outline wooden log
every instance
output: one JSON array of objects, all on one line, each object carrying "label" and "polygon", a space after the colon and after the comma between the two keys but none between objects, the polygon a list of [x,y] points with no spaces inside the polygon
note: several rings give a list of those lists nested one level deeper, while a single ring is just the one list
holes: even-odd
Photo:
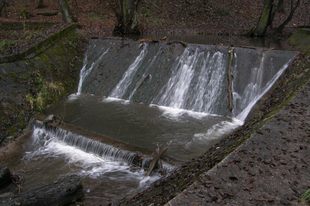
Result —
[{"label": "wooden log", "polygon": [[187,47],[187,43],[182,41],[174,40],[176,41],[170,41],[166,43],[169,45],[176,44],[180,44],[184,47]]},{"label": "wooden log", "polygon": [[0,165],[0,188],[2,188],[8,185],[11,181],[11,174],[8,168],[2,165]]},{"label": "wooden log", "polygon": [[19,195],[8,202],[0,205],[3,206],[14,206],[18,205],[25,206],[32,206],[36,205],[45,206],[62,206],[67,205],[83,197],[83,186],[80,179],[77,175],[71,175],[57,181],[51,184],[46,185],[23,194]]},{"label": "wooden log", "polygon": [[146,174],[145,173],[145,177],[149,176],[154,169],[160,157],[168,148],[169,147],[165,147],[163,148],[162,148],[158,154],[151,162],[148,170]]},{"label": "wooden log", "polygon": [[158,40],[153,39],[149,38],[145,39],[140,39],[139,40],[138,39],[139,43],[145,42],[149,42],[158,43]]},{"label": "wooden log", "polygon": [[55,11],[51,12],[40,12],[36,13],[37,15],[48,16],[54,16],[58,14],[58,11]]}]

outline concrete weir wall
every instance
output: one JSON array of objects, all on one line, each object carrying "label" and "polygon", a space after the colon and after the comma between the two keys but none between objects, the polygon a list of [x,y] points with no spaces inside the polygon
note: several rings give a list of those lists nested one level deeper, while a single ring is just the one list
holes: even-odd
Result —
[{"label": "concrete weir wall", "polygon": [[[278,71],[290,63],[292,59],[296,56],[297,52],[289,51],[268,50],[260,48],[246,48],[209,45],[188,44],[185,46],[177,42],[155,42],[117,41],[106,40],[92,40],[85,55],[83,72],[84,76],[80,76],[79,93],[118,98],[146,104],[153,104],[195,111],[221,115],[235,116],[241,112],[252,100],[268,83]],[[235,97],[234,108],[229,109],[228,102],[228,72],[232,77],[232,91]],[[231,71],[227,72],[230,65]],[[233,110],[233,115],[228,110]]]},{"label": "concrete weir wall", "polygon": [[22,129],[26,127],[31,116],[36,112],[42,111],[46,106],[55,102],[63,95],[73,92],[77,85],[78,77],[82,62],[85,43],[83,36],[77,29],[75,25],[70,25],[57,33],[49,37],[30,48],[19,54],[8,56],[0,56],[0,89],[1,93],[0,100],[0,119],[1,125],[0,142],[14,138],[21,134]]}]

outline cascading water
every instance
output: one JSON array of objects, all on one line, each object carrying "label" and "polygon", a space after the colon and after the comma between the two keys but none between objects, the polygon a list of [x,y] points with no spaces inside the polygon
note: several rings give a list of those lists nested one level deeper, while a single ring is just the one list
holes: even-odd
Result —
[{"label": "cascading water", "polygon": [[173,69],[174,72],[165,87],[163,87],[158,98],[156,96],[152,103],[157,105],[180,109],[184,109],[199,112],[212,114],[216,114],[217,109],[222,107],[218,105],[223,99],[223,91],[226,80],[226,67],[223,53],[217,52],[213,54],[208,53],[206,54],[197,47],[194,52],[190,53],[193,48],[186,48],[181,57],[176,61],[176,65]]},{"label": "cascading water", "polygon": [[49,141],[58,141],[67,145],[72,146],[81,150],[85,152],[93,154],[101,158],[114,161],[122,161],[131,164],[136,154],[107,145],[84,137],[65,130],[59,128],[56,130],[47,127],[41,122],[34,120],[32,124],[33,126],[33,136],[34,142],[42,145],[51,143]]},{"label": "cascading water", "polygon": [[109,96],[117,98],[122,98],[126,92],[128,88],[128,85],[131,84],[134,75],[136,74],[137,70],[141,64],[144,57],[145,57],[147,50],[147,44],[142,44],[143,48],[143,49],[140,54],[135,60],[129,67],[127,71],[124,74],[122,79],[121,80],[112,91],[110,95]]},{"label": "cascading water", "polygon": [[[259,98],[263,95],[276,79],[285,69],[290,61],[297,54],[294,52],[272,51],[260,49],[230,48],[221,46],[189,45],[185,48],[180,44],[162,44],[116,41],[112,48],[109,41],[96,40],[91,44],[96,45],[88,55],[96,61],[97,66],[89,72],[87,77],[83,81],[83,94],[93,94],[92,98],[83,95],[78,99],[49,111],[61,115],[66,107],[66,113],[73,113],[65,116],[65,122],[71,122],[80,127],[153,151],[157,144],[170,147],[166,154],[179,160],[195,157],[232,130],[242,124],[251,108]],[[233,97],[232,112],[229,107],[228,88],[230,83],[232,87]],[[110,48],[109,52],[102,56],[102,48]],[[228,82],[228,75],[232,76],[232,82]],[[231,66],[231,75],[227,72]],[[137,106],[135,102],[142,103]],[[104,97],[102,102],[100,96]],[[72,112],[69,108],[74,108]]]},{"label": "cascading water", "polygon": [[[83,67],[80,72],[80,77],[78,87],[77,94],[80,95],[82,91],[82,88],[84,80],[89,74],[92,70],[98,63],[102,58],[109,50],[111,48],[102,48],[100,52],[99,53],[100,57],[96,59],[88,60],[88,56],[89,57],[87,54],[92,52],[95,49],[96,45],[91,45],[86,52],[85,59],[84,57],[83,63]],[[91,65],[89,65],[89,62],[91,62]]]}]

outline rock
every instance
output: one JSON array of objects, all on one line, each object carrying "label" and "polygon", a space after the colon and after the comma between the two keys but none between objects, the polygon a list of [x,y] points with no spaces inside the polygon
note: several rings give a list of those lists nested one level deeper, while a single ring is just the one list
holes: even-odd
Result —
[{"label": "rock", "polygon": [[49,123],[54,123],[52,122],[56,121],[56,116],[52,114],[51,114],[47,116],[46,119],[42,122],[46,124]]},{"label": "rock", "polygon": [[0,165],[0,188],[5,187],[11,180],[11,174],[8,168],[2,165]]},{"label": "rock", "polygon": [[71,175],[57,181],[51,184],[47,185],[41,187],[19,195],[8,202],[0,205],[3,206],[13,206],[17,205],[28,206],[38,205],[43,206],[62,206],[67,205],[83,197],[83,186],[80,179],[77,175]]}]

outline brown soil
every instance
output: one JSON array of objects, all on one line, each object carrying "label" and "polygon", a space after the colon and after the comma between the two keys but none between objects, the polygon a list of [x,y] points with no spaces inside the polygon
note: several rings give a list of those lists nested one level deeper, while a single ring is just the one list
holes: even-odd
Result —
[{"label": "brown soil", "polygon": [[[170,1],[160,0],[146,0],[139,2],[139,17],[140,29],[143,34],[161,34],[165,35],[172,34],[228,35],[239,35],[246,34],[257,22],[259,18],[263,4],[259,1],[213,0],[208,1],[204,0],[191,1],[189,0],[174,0]],[[111,35],[113,31],[116,20],[110,1],[106,0],[71,0],[69,3],[71,12],[80,29],[87,35],[96,37]],[[58,2],[53,0],[44,0],[44,8],[37,8],[39,2],[33,1],[10,0],[7,8],[8,18],[4,18],[3,10],[0,18],[0,22],[49,22],[62,23],[62,17]],[[0,40],[7,39],[5,51],[0,51],[0,55],[5,55],[17,53],[27,48],[63,27],[64,26],[58,24],[46,30],[12,30],[6,31],[2,30],[0,34]],[[303,1],[296,11],[294,17],[282,34],[277,34],[277,37],[288,37],[300,26],[310,25],[308,12],[310,9],[310,2]],[[274,28],[286,19],[289,13],[289,0],[284,12],[276,15],[274,22]],[[42,13],[53,13],[57,15],[48,16],[42,15]],[[269,35],[273,34],[270,29]]]}]

